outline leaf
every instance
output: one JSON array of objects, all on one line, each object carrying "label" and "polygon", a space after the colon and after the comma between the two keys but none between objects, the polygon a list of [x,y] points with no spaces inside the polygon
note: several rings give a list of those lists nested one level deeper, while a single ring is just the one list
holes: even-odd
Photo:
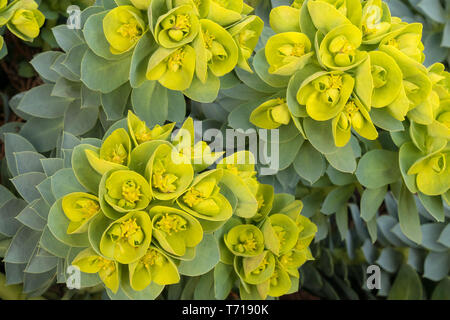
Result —
[{"label": "leaf", "polygon": [[429,252],[425,260],[424,269],[424,273],[423,277],[435,281],[439,281],[443,279],[448,275],[450,268],[450,254],[447,252]]},{"label": "leaf", "polygon": [[52,91],[54,86],[50,84],[45,84],[34,88],[26,92],[19,104],[18,108],[19,110],[32,115],[36,117],[52,119],[53,118],[57,118],[63,116],[68,107],[71,102],[70,99],[51,96]]},{"label": "leaf", "polygon": [[66,52],[67,52],[73,47],[79,45],[83,43],[82,36],[79,30],[74,29],[70,29],[64,24],[60,24],[62,25],[57,26],[52,29],[53,34],[60,48],[61,48]]},{"label": "leaf", "polygon": [[[92,90],[104,93],[108,93],[119,87],[128,81],[131,62],[131,56],[125,57],[124,59],[112,61],[104,59],[96,55],[89,49],[84,56],[82,61],[81,72],[81,80],[86,86]],[[108,78],[108,82],[104,80]]]},{"label": "leaf", "polygon": [[380,150],[372,150],[368,152],[360,159],[356,173],[359,182],[367,188],[375,189],[396,182],[401,176],[398,164],[398,157],[396,152],[385,150]]},{"label": "leaf", "polygon": [[147,31],[141,38],[137,44],[133,52],[130,73],[130,83],[132,88],[137,88],[141,86],[146,80],[146,75],[148,60],[157,47],[155,44],[155,41],[150,31]]},{"label": "leaf", "polygon": [[365,189],[361,197],[361,216],[367,223],[375,217],[379,207],[380,207],[384,200],[385,196],[387,192],[387,186],[383,186],[375,189]]},{"label": "leaf", "polygon": [[406,264],[403,264],[392,286],[388,296],[388,300],[421,300],[423,296],[423,291],[422,284],[419,277],[412,267]]},{"label": "leaf", "polygon": [[39,242],[40,247],[44,248],[47,251],[56,256],[61,258],[65,258],[70,250],[70,246],[67,245],[59,241],[51,232],[48,227],[49,226],[46,226],[43,231]]},{"label": "leaf", "polygon": [[332,214],[336,212],[345,205],[354,192],[355,186],[353,185],[338,187],[334,189],[328,194],[323,203],[321,208],[321,212],[328,215]]},{"label": "leaf", "polygon": [[60,241],[69,246],[76,247],[85,247],[89,246],[89,242],[87,233],[73,234],[67,234],[67,229],[69,225],[70,221],[65,215],[62,208],[62,199],[58,199],[53,205],[50,210],[48,218],[48,227],[52,234]]},{"label": "leaf", "polygon": [[356,161],[351,144],[349,143],[343,147],[338,149],[337,152],[329,154],[324,154],[329,163],[336,169],[342,172],[349,173],[354,173],[357,166]]},{"label": "leaf", "polygon": [[14,154],[16,161],[19,176],[21,174],[32,172],[43,172],[43,168],[40,160],[45,158],[44,156],[36,152],[28,151],[22,151],[24,152],[20,152],[14,153]]},{"label": "leaf", "polygon": [[44,173],[31,172],[25,174],[19,175],[10,180],[12,182],[19,193],[23,198],[25,200],[29,203],[33,202],[32,201],[40,198],[40,194],[36,188],[37,185],[43,181],[46,177]]},{"label": "leaf", "polygon": [[131,98],[134,112],[141,120],[145,121],[148,126],[153,128],[156,124],[163,125],[168,116],[168,100],[167,89],[159,84],[157,81],[146,81],[138,88],[132,90]]},{"label": "leaf", "polygon": [[429,223],[421,226],[421,230],[423,234],[422,246],[429,250],[439,252],[444,252],[448,250],[448,248],[440,243],[438,240],[442,233],[445,227],[445,224],[439,223]]},{"label": "leaf", "polygon": [[376,126],[390,132],[396,132],[403,131],[404,129],[402,122],[392,117],[387,110],[387,108],[383,108],[379,109],[375,108],[371,108],[370,115],[371,119]]},{"label": "leaf", "polygon": [[342,240],[345,240],[347,236],[348,228],[348,213],[347,206],[346,204],[339,208],[336,212],[336,223]]},{"label": "leaf", "polygon": [[77,192],[86,192],[85,188],[80,184],[75,176],[74,172],[72,168],[66,168],[60,170],[54,174],[51,178],[51,184],[52,190],[54,195],[57,200],[70,193]]},{"label": "leaf", "polygon": [[445,218],[444,210],[443,205],[442,198],[439,196],[428,196],[420,192],[418,192],[418,194],[420,201],[427,211],[439,222],[444,222]]},{"label": "leaf", "polygon": [[14,218],[28,205],[24,200],[15,198],[8,201],[2,206],[0,208],[0,234],[9,237],[13,237],[21,226],[21,224]]},{"label": "leaf", "polygon": [[56,80],[60,77],[59,74],[52,70],[50,67],[62,53],[57,51],[48,51],[39,54],[34,57],[30,62],[34,68],[39,74],[42,78],[52,82],[56,82]]},{"label": "leaf", "polygon": [[410,239],[416,243],[420,244],[422,241],[422,232],[420,227],[420,223],[419,214],[413,196],[406,187],[402,184],[398,206],[398,213],[399,217],[400,227],[403,233]]},{"label": "leaf", "polygon": [[37,151],[42,152],[46,152],[56,148],[56,144],[63,127],[63,118],[50,119],[46,119],[32,118],[26,122],[21,129],[20,134],[31,142],[36,147]]},{"label": "leaf", "polygon": [[310,118],[305,118],[303,122],[304,130],[307,137],[309,141],[317,150],[323,154],[329,154],[334,153],[338,151],[338,147],[336,147],[332,133],[332,128],[331,121],[315,121]]},{"label": "leaf", "polygon": [[321,153],[316,150],[309,142],[305,142],[301,147],[293,163],[295,171],[303,178],[307,180],[313,185],[325,172],[326,166],[325,160]]},{"label": "leaf", "polygon": [[38,243],[40,235],[40,232],[31,229],[23,225],[17,232],[14,236],[10,246],[8,250],[4,259],[4,262],[11,263],[28,263],[29,260]]},{"label": "leaf", "polygon": [[389,247],[385,247],[387,248],[382,249],[380,255],[376,261],[377,264],[385,270],[391,273],[395,273],[397,271],[401,264],[403,258],[401,253]]},{"label": "leaf", "polygon": [[450,298],[450,278],[446,277],[448,278],[442,280],[435,288],[432,294],[431,300],[449,300]]},{"label": "leaf", "polygon": [[228,296],[232,289],[236,280],[237,280],[234,270],[233,266],[232,266],[219,262],[214,269],[214,286],[215,298],[219,300],[225,300]]},{"label": "leaf", "polygon": [[101,94],[101,103],[109,121],[115,121],[120,119],[124,117],[124,112],[128,102],[131,90],[129,83],[126,83],[121,86],[113,91],[107,94]]},{"label": "leaf", "polygon": [[184,119],[186,115],[186,101],[184,95],[180,92],[179,91],[167,90],[168,102],[168,114],[167,119],[168,121],[177,122],[182,122]]},{"label": "leaf", "polygon": [[447,224],[442,232],[441,232],[437,241],[442,244],[449,248],[450,248],[450,224]]},{"label": "leaf", "polygon": [[204,234],[203,239],[196,248],[196,255],[194,259],[190,261],[181,261],[178,269],[181,274],[189,276],[198,276],[206,273],[212,269],[219,261],[219,250],[218,243],[215,237],[211,234]]}]

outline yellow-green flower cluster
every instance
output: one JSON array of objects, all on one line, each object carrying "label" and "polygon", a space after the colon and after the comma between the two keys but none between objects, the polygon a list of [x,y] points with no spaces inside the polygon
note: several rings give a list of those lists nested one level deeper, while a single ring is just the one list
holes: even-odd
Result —
[{"label": "yellow-green flower cluster", "polygon": [[[8,29],[11,32],[22,40],[31,42],[39,35],[40,29],[43,25],[45,21],[45,17],[38,9],[38,4],[33,0],[15,0],[8,2],[8,0],[0,0],[0,27],[6,25]],[[2,36],[0,36],[0,50],[3,48],[4,40]]]},{"label": "yellow-green flower cluster", "polygon": [[[448,84],[448,75],[439,64],[426,69],[423,65],[422,25],[418,23],[407,23],[391,16],[388,6],[381,0],[308,0],[296,1],[290,6],[275,7],[270,13],[270,24],[277,34],[268,39],[264,52],[267,69],[261,72],[273,77],[290,78],[286,96],[270,100],[254,110],[249,120],[257,126],[270,129],[287,124],[292,120],[301,132],[303,118],[309,118],[317,122],[329,122],[336,146],[343,147],[350,141],[352,129],[361,137],[371,140],[377,139],[378,133],[371,116],[373,109],[396,122],[407,120],[430,127],[430,135],[448,135],[448,121],[444,110],[449,109],[443,87]],[[290,100],[285,98],[290,95],[296,98]]]},{"label": "yellow-green flower cluster", "polygon": [[[211,221],[219,225],[232,216],[233,210],[227,198],[222,194],[219,184],[222,177],[222,169],[206,171],[200,174],[196,174],[190,158],[180,152],[169,140],[174,124],[155,127],[151,129],[133,113],[129,112],[126,128],[119,128],[113,131],[104,139],[99,149],[84,144],[74,150],[75,156],[74,171],[81,184],[88,185],[93,176],[100,177],[99,183],[88,189],[94,189],[92,193],[78,192],[68,194],[62,200],[62,210],[70,222],[67,229],[68,234],[89,232],[92,247],[83,250],[72,262],[85,273],[98,273],[105,285],[113,292],[117,292],[122,281],[127,281],[126,285],[137,291],[143,290],[152,283],[162,286],[177,283],[180,279],[177,267],[181,260],[192,260],[195,256],[195,248],[202,240],[205,229],[202,225]],[[127,280],[122,280],[122,274],[128,274]]]},{"label": "yellow-green flower cluster", "polygon": [[155,80],[168,89],[183,91],[189,89],[193,84],[197,86],[212,83],[217,83],[218,78],[232,71],[236,65],[251,72],[248,61],[253,52],[263,28],[263,22],[259,17],[248,14],[254,10],[241,0],[228,1],[208,0],[152,0],[133,0],[131,5],[121,5],[109,11],[103,21],[103,28],[105,36],[110,45],[110,50],[112,54],[118,55],[133,51],[139,41],[144,35],[152,38],[154,42],[148,62],[146,76],[147,80]]},{"label": "yellow-green flower cluster", "polygon": [[[409,136],[411,141],[404,143],[400,149],[400,164],[406,176],[407,185],[411,192],[415,192],[419,191],[426,195],[433,196],[442,195],[446,202],[450,204],[450,108],[450,73],[446,72],[442,64],[438,63],[429,67],[427,71],[432,84],[432,93],[427,101],[422,104],[430,105],[418,110],[416,114],[417,119],[410,121]],[[428,121],[420,121],[426,119]]]},{"label": "yellow-green flower cluster", "polygon": [[[258,259],[264,253],[263,258],[271,263],[270,279],[272,284],[262,298],[284,294],[286,286],[291,283],[290,276],[298,277],[298,267],[312,257],[308,247],[317,229],[308,219],[299,215],[302,204],[289,195],[274,195],[273,187],[259,183],[255,178],[254,161],[249,152],[238,152],[221,160],[214,169],[207,169],[223,154],[214,152],[203,142],[194,143],[193,120],[188,118],[178,133],[171,136],[174,124],[150,128],[130,111],[125,126],[117,127],[106,135],[99,147],[83,143],[74,148],[72,156],[72,166],[76,179],[87,191],[69,193],[55,203],[66,223],[66,235],[73,237],[86,235],[90,245],[80,252],[71,263],[83,272],[97,274],[111,292],[116,293],[121,289],[139,291],[159,288],[179,282],[181,278],[179,268],[181,262],[194,260],[198,254],[198,246],[206,233],[213,233],[219,243],[221,258],[233,263],[243,263],[248,269],[247,260],[241,258]],[[242,283],[248,291],[249,285],[261,285],[255,270],[260,263],[252,269],[250,275],[239,269],[235,271],[244,277]],[[232,258],[234,254],[239,258],[234,262]],[[229,231],[228,226],[236,227]]]},{"label": "yellow-green flower cluster", "polygon": [[303,203],[286,194],[274,194],[273,186],[258,183],[254,177],[254,172],[252,166],[240,166],[225,164],[227,159],[217,166],[223,167],[226,173],[239,176],[243,184],[254,193],[257,200],[257,213],[251,217],[244,220],[235,218],[230,219],[223,229],[223,242],[221,242],[221,263],[232,265],[240,280],[240,294],[242,299],[265,299],[269,296],[278,297],[286,294],[291,291],[296,292],[298,283],[299,274],[298,270],[306,261],[314,259],[310,251],[309,246],[317,231],[317,226],[308,219],[300,214],[303,207]]}]

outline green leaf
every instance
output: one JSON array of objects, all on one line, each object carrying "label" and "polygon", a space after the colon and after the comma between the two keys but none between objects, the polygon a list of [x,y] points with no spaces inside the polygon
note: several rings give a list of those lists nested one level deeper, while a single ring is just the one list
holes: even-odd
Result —
[{"label": "green leaf", "polygon": [[313,185],[325,172],[326,166],[325,160],[321,153],[316,150],[309,142],[305,142],[300,149],[293,163],[295,171],[303,178],[307,180]]},{"label": "green leaf", "polygon": [[[82,61],[81,72],[81,80],[89,89],[96,91],[100,91],[103,93],[108,93],[119,87],[123,84],[128,81],[131,62],[131,56],[126,57],[123,59],[112,61],[107,60],[96,55],[89,49],[84,56]],[[108,82],[104,80],[108,78]]]},{"label": "green leaf", "polygon": [[49,226],[46,226],[43,231],[39,242],[40,247],[44,248],[47,251],[58,257],[63,258],[65,258],[69,252],[70,246],[67,245],[59,241],[50,231],[48,227]]},{"label": "green leaf", "polygon": [[370,112],[370,116],[374,124],[378,127],[391,132],[396,132],[403,131],[404,127],[401,121],[397,120],[390,115],[386,108],[376,109],[378,108],[372,108]]},{"label": "green leaf", "polygon": [[54,174],[51,178],[51,184],[52,190],[54,195],[57,200],[66,195],[70,193],[77,192],[86,192],[85,188],[79,183],[76,177],[72,168],[66,168],[60,170]]},{"label": "green leaf", "polygon": [[424,273],[423,277],[435,281],[439,281],[447,277],[450,269],[450,254],[447,252],[429,252],[425,260],[424,269]]},{"label": "green leaf", "polygon": [[137,44],[133,52],[130,73],[130,83],[133,88],[137,88],[141,86],[146,80],[146,73],[148,64],[148,60],[157,47],[151,32],[147,31],[140,39]]},{"label": "green leaf", "polygon": [[347,236],[348,228],[348,213],[347,206],[346,204],[337,210],[336,215],[336,223],[342,240],[345,240]]},{"label": "green leaf", "polygon": [[420,225],[419,213],[415,204],[414,197],[402,183],[398,205],[398,211],[400,226],[403,233],[411,240],[418,244],[422,243],[422,233]]},{"label": "green leaf", "polygon": [[380,207],[384,200],[385,196],[387,192],[387,186],[383,186],[375,189],[365,189],[361,197],[361,216],[367,223],[375,217],[379,207]]},{"label": "green leaf", "polygon": [[422,284],[419,277],[412,267],[406,264],[403,264],[392,286],[388,296],[388,300],[421,300],[423,296],[423,291]]},{"label": "green leaf", "polygon": [[219,78],[213,75],[211,71],[208,71],[208,75],[207,79],[205,83],[202,83],[195,75],[190,87],[182,92],[187,96],[187,97],[195,101],[206,103],[210,103],[214,101],[217,97],[220,87],[220,82]]},{"label": "green leaf", "polygon": [[152,127],[157,124],[163,125],[168,116],[168,100],[167,89],[161,85],[156,81],[146,81],[138,88],[133,89],[131,97],[134,112],[141,120],[145,121],[148,126]]},{"label": "green leaf", "polygon": [[400,177],[400,171],[398,163],[398,153],[386,150],[372,150],[368,152],[360,159],[356,173],[359,182],[367,188],[375,189],[396,182]]},{"label": "green leaf", "polygon": [[23,198],[25,200],[30,203],[34,200],[38,199],[41,197],[36,187],[40,183],[46,178],[45,173],[34,172],[30,172],[14,177],[11,181],[19,193]]},{"label": "green leaf", "polygon": [[215,265],[219,262],[219,248],[218,243],[215,237],[211,234],[204,234],[203,239],[196,248],[196,255],[194,259],[190,261],[181,261],[178,269],[181,274],[189,276],[198,276],[204,274],[213,269]]},{"label": "green leaf", "polygon": [[31,257],[38,243],[39,239],[41,233],[25,226],[22,226],[14,236],[4,259],[4,262],[9,263],[16,263],[14,264],[23,263],[27,263]]},{"label": "green leaf", "polygon": [[18,220],[15,219],[18,214],[28,205],[24,200],[20,199],[15,199],[15,198],[6,202],[0,209],[0,234],[9,237],[13,237],[21,226]]},{"label": "green leaf", "polygon": [[70,51],[71,48],[75,46],[79,45],[83,43],[82,36],[80,30],[66,28],[68,27],[64,24],[62,24],[57,26],[52,29],[53,34],[60,48],[61,48],[66,52]]},{"label": "green leaf", "polygon": [[290,77],[271,74],[268,72],[269,66],[265,56],[265,49],[263,48],[256,53],[253,59],[253,65],[256,72],[261,79],[268,84],[273,87],[279,88],[283,88],[287,87]]},{"label": "green leaf", "polygon": [[219,262],[214,269],[214,286],[215,298],[219,300],[225,300],[228,296],[232,289],[237,278],[235,274],[233,266],[232,266]]},{"label": "green leaf", "polygon": [[449,300],[450,298],[450,278],[446,277],[448,278],[442,280],[435,288],[432,294],[431,300]]},{"label": "green leaf", "polygon": [[15,156],[17,166],[18,174],[22,174],[32,172],[43,172],[43,168],[42,166],[41,159],[45,159],[46,158],[42,155],[38,153],[29,151],[22,151],[24,152],[20,152],[14,153],[14,158]]},{"label": "green leaf", "polygon": [[70,221],[65,215],[62,208],[62,199],[58,199],[53,205],[50,210],[48,218],[48,227],[52,234],[60,241],[65,244],[69,246],[76,247],[85,247],[89,246],[89,242],[87,233],[73,234],[67,234],[67,229],[69,225]]},{"label": "green leaf", "polygon": [[52,82],[56,82],[56,80],[60,77],[59,74],[54,71],[50,68],[56,60],[63,53],[56,51],[49,51],[38,54],[30,62],[34,68],[39,74],[42,78]]},{"label": "green leaf", "polygon": [[324,201],[320,210],[323,213],[328,215],[332,214],[336,212],[341,208],[346,205],[347,202],[352,195],[354,191],[355,187],[353,184],[348,186],[344,186],[335,188],[328,194]]},{"label": "green leaf", "polygon": [[27,121],[21,129],[20,134],[31,142],[36,147],[37,151],[42,152],[46,152],[56,148],[56,144],[63,127],[63,118],[50,119],[46,119],[32,118]]},{"label": "green leaf", "polygon": [[323,154],[329,154],[334,153],[338,151],[338,147],[336,147],[332,133],[332,128],[331,121],[315,121],[310,118],[305,118],[303,122],[304,130],[307,137],[310,142],[317,150]]},{"label": "green leaf", "polygon": [[428,196],[420,192],[418,192],[418,194],[420,201],[427,211],[439,222],[444,222],[445,218],[444,209],[442,199],[440,196]]},{"label": "green leaf", "polygon": [[72,101],[70,99],[52,96],[51,95],[54,86],[50,84],[45,84],[34,88],[26,92],[20,103],[18,107],[19,110],[34,116],[36,117],[52,119],[53,118],[57,118],[63,116]]},{"label": "green leaf", "polygon": [[338,148],[337,152],[329,154],[324,154],[329,163],[336,169],[342,172],[350,173],[354,173],[357,166],[356,161],[351,144],[349,142],[347,145],[341,148]]},{"label": "green leaf", "polygon": [[70,49],[70,50],[67,54],[65,59],[62,63],[68,70],[74,74],[79,78],[81,75],[81,62],[84,55],[87,50],[87,45],[85,44],[81,44],[76,46]]},{"label": "green leaf", "polygon": [[126,83],[109,93],[101,95],[101,103],[109,121],[115,121],[120,119],[124,117],[124,112],[126,108],[129,98],[131,90],[129,83]]},{"label": "green leaf", "polygon": [[398,251],[397,251],[390,247],[385,247],[387,248],[382,249],[380,255],[376,261],[377,264],[381,267],[388,272],[393,273],[397,271],[401,264],[403,259],[402,254]]}]

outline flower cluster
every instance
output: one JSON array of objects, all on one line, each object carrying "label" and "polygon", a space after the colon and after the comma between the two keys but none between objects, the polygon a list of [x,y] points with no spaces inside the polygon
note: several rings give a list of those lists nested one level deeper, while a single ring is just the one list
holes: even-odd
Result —
[{"label": "flower cluster", "polygon": [[436,65],[427,70],[423,65],[422,25],[418,23],[406,23],[395,17],[391,17],[388,6],[380,0],[361,1],[357,0],[331,1],[319,0],[294,1],[293,6],[282,6],[274,8],[270,15],[271,26],[278,33],[269,39],[263,53],[267,68],[267,76],[290,79],[286,96],[269,101],[254,110],[251,116],[251,122],[260,127],[273,128],[289,123],[291,118],[301,131],[302,119],[311,118],[315,122],[329,122],[336,147],[343,147],[350,141],[352,128],[361,137],[371,140],[377,139],[378,133],[372,118],[372,112],[376,112],[379,117],[390,118],[394,121],[403,121],[407,119],[418,124],[429,125],[440,120],[436,111],[445,108],[445,97],[435,89],[435,82],[445,82],[435,76],[445,77],[442,65]]},{"label": "flower cluster", "polygon": [[[229,2],[210,0],[195,1],[191,0],[177,0],[169,1],[159,0],[149,1],[145,0],[141,1],[134,0],[131,5],[120,5],[107,13],[103,20],[103,26],[104,34],[110,46],[110,50],[113,55],[120,55],[134,50],[141,38],[146,35],[152,38],[153,44],[146,71],[146,79],[151,80],[156,80],[165,87],[172,90],[187,91],[192,87],[197,88],[206,84],[218,84],[218,78],[232,71],[236,65],[249,71],[251,70],[247,62],[253,52],[263,28],[263,23],[260,17],[247,15],[254,10],[241,0]],[[148,11],[148,16],[143,11]]]},{"label": "flower cluster", "polygon": [[[224,166],[224,171],[240,177],[240,183],[255,192],[258,203],[257,213],[244,221],[234,218],[230,219],[221,231],[223,235],[221,251],[221,261],[226,264],[232,265],[240,280],[240,294],[242,299],[265,299],[269,296],[278,297],[286,294],[292,290],[297,292],[299,275],[298,268],[308,260],[314,260],[310,250],[309,246],[318,230],[316,225],[300,214],[303,207],[303,203],[286,194],[274,194],[274,186],[258,183],[255,178],[252,166],[228,167]],[[219,163],[218,168],[224,165]]]},{"label": "flower cluster", "polygon": [[[107,288],[115,293],[122,287],[128,287],[137,292],[151,286],[162,287],[180,282],[179,264],[183,261],[192,261],[198,253],[197,248],[206,233],[221,232],[229,225],[238,226],[227,232],[225,243],[238,258],[234,263],[249,263],[241,257],[270,260],[271,266],[270,279],[275,284],[280,274],[280,286],[274,285],[261,297],[282,295],[291,287],[288,274],[298,277],[297,267],[312,257],[307,248],[317,229],[308,219],[298,215],[301,209],[301,202],[274,196],[273,187],[260,184],[255,177],[254,165],[241,160],[251,159],[248,152],[239,152],[221,160],[214,169],[205,170],[223,154],[212,152],[203,142],[194,143],[190,138],[193,128],[192,118],[187,119],[179,132],[170,139],[174,124],[155,127],[151,129],[130,111],[125,128],[111,129],[98,148],[89,144],[80,144],[73,149],[72,166],[76,179],[88,192],[76,192],[68,193],[54,204],[51,220],[55,220],[54,215],[60,214],[68,220],[65,233],[71,236],[88,234],[89,246],[77,254],[72,263],[85,273],[97,273]],[[249,284],[262,285],[268,278],[247,279],[248,274],[237,268],[236,273],[243,275],[242,282],[247,288]],[[250,234],[248,230],[256,230],[254,238],[250,239]],[[261,227],[264,233],[271,232],[269,236],[264,236],[257,226]],[[197,155],[200,149],[203,156]]]},{"label": "flower cluster", "polygon": [[[0,27],[6,25],[9,31],[11,32],[22,40],[31,42],[39,35],[40,29],[43,25],[45,21],[45,17],[38,9],[38,4],[33,0],[13,0],[8,5],[8,0],[0,0]],[[4,40],[2,36],[0,36],[0,50],[3,48]]]}]

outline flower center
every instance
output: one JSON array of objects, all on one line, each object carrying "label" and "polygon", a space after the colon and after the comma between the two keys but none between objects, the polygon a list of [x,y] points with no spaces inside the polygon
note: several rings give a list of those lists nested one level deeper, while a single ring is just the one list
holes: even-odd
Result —
[{"label": "flower center", "polygon": [[168,17],[163,21],[162,25],[164,29],[169,29],[168,34],[171,39],[175,41],[180,41],[186,37],[190,33],[191,24],[189,15],[185,14],[179,14],[175,16],[173,15]]},{"label": "flower center", "polygon": [[335,63],[339,66],[347,66],[351,64],[355,61],[356,49],[354,45],[343,35],[341,35],[334,38],[331,42],[329,46],[329,51],[334,54],[334,59]]},{"label": "flower center", "polygon": [[105,156],[105,160],[111,162],[119,164],[125,164],[128,154],[126,150],[122,144],[116,144],[111,150],[109,154]]},{"label": "flower center", "polygon": [[160,217],[156,223],[156,228],[157,228],[162,231],[163,231],[169,235],[172,235],[172,233],[176,233],[178,232],[187,230],[187,220],[180,216],[179,215],[167,213]]},{"label": "flower center", "polygon": [[286,254],[281,257],[280,262],[282,265],[287,266],[291,265],[293,261],[292,255],[292,251]]},{"label": "flower center", "polygon": [[282,46],[278,49],[280,55],[285,56],[291,56],[300,57],[304,55],[306,50],[305,45],[302,43],[297,43],[293,45],[291,44],[286,44]]},{"label": "flower center", "polygon": [[175,72],[179,71],[182,66],[185,54],[184,50],[181,48],[180,48],[170,55],[167,62],[168,67],[170,71]]},{"label": "flower center", "polygon": [[155,249],[152,248],[147,251],[146,255],[142,258],[142,262],[146,268],[148,268],[154,265],[155,265],[159,267],[163,266],[163,265],[165,261],[165,257],[159,252]]},{"label": "flower center", "polygon": [[387,79],[387,74],[386,70],[382,67],[377,65],[373,65],[371,69],[371,73],[372,73],[374,87],[377,88],[383,87],[386,83],[387,82],[386,77]]},{"label": "flower center", "polygon": [[323,93],[322,98],[326,103],[333,105],[339,101],[340,93],[342,86],[342,75],[337,75],[332,74],[330,75],[321,77],[314,81],[314,86],[316,90]]},{"label": "flower center", "polygon": [[205,41],[205,47],[207,51],[207,58],[208,62],[212,60],[214,57],[214,59],[218,59],[222,61],[226,59],[228,55],[225,49],[222,44],[215,40],[217,38],[207,30],[203,33],[204,43]]},{"label": "flower center", "polygon": [[127,22],[129,23],[122,24],[117,30],[117,31],[122,37],[130,39],[131,42],[137,42],[137,41],[140,37],[142,35],[143,31],[142,27],[138,24],[137,20],[133,18],[132,18]]},{"label": "flower center", "polygon": [[177,187],[175,183],[179,178],[175,175],[170,173],[166,173],[165,164],[164,166],[165,160],[163,159],[157,159],[154,166],[152,180],[152,186],[158,190],[163,193],[172,193],[176,191]]},{"label": "flower center", "polygon": [[183,201],[191,208],[206,199],[206,197],[203,193],[199,191],[194,188],[191,188],[183,197]]},{"label": "flower center", "polygon": [[254,232],[247,232],[239,236],[239,243],[234,246],[234,250],[241,253],[256,251],[258,246],[258,243],[253,233]]},{"label": "flower center", "polygon": [[105,271],[107,277],[111,276],[116,270],[115,264],[114,261],[105,259],[105,258],[99,256],[95,261],[97,265],[101,270]]},{"label": "flower center", "polygon": [[261,274],[267,267],[269,263],[266,256],[265,256],[261,263],[256,269],[251,272],[252,274],[257,275]]},{"label": "flower center", "polygon": [[140,123],[137,128],[135,134],[136,139],[138,142],[140,144],[147,141],[154,139],[160,135],[161,135],[162,131],[162,130],[161,126],[157,125],[151,130],[149,128],[148,129],[144,123]]},{"label": "flower center", "polygon": [[286,240],[286,230],[282,227],[278,225],[274,225],[273,228],[278,239],[281,247],[282,246],[283,246]]},{"label": "flower center", "polygon": [[90,199],[82,198],[84,199],[77,200],[75,204],[78,209],[86,215],[81,219],[87,219],[94,215],[95,214],[100,210],[100,206],[99,205],[96,201]]},{"label": "flower center", "polygon": [[123,208],[133,208],[136,206],[136,202],[139,201],[142,196],[142,193],[140,192],[141,186],[137,185],[135,181],[131,180],[128,180],[122,184],[122,193],[123,199],[119,200],[118,205]]},{"label": "flower center", "polygon": [[111,227],[109,234],[110,237],[113,242],[124,241],[128,242],[131,246],[135,247],[142,243],[144,239],[144,234],[140,226],[136,222],[136,218],[131,218]]}]

